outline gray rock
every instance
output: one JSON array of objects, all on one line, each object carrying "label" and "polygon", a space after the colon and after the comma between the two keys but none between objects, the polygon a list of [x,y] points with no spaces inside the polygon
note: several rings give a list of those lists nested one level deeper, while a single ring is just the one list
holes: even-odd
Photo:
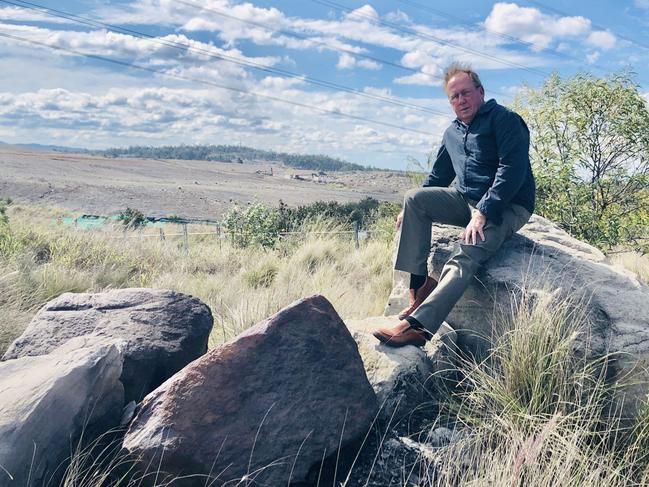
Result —
[{"label": "gray rock", "polygon": [[411,346],[394,348],[383,345],[370,333],[378,327],[399,323],[396,316],[384,317],[380,316],[357,320],[347,320],[346,323],[358,345],[368,379],[376,394],[380,407],[380,418],[385,421],[397,421],[399,417],[410,413],[424,401],[430,401],[433,389],[455,369],[454,361],[456,334],[448,324],[444,323],[436,335],[422,348]]},{"label": "gray rock", "polygon": [[[303,482],[312,466],[318,466],[324,455],[335,454],[341,441],[343,445],[362,437],[367,431],[378,409],[376,397],[366,377],[356,344],[330,303],[321,296],[314,296],[295,303],[189,365],[145,398],[124,439],[124,449],[139,458],[143,469],[148,465],[161,465],[161,475],[171,478],[188,474],[219,474],[217,484],[247,476],[251,485],[287,485],[289,480]],[[185,481],[187,485],[197,485],[195,479]],[[185,485],[178,479],[173,485]]]},{"label": "gray rock", "polygon": [[145,289],[118,289],[96,294],[84,293],[66,293],[48,303],[39,311],[23,334],[9,347],[2,360],[47,354],[73,337],[87,336],[94,340],[101,338],[112,338],[122,351],[124,363],[121,380],[124,384],[127,402],[133,400],[137,401],[187,364],[205,353],[213,321],[210,309],[197,298],[167,290]]},{"label": "gray rock", "polygon": [[119,380],[122,362],[118,349],[112,344],[100,343],[90,348],[84,348],[86,343],[73,340],[48,355],[18,358],[0,363],[0,467],[0,485],[32,486],[57,485],[65,469],[66,460],[71,456],[82,433],[85,441],[92,441],[96,435],[118,424],[123,404],[123,387]]},{"label": "gray rock", "polygon": [[[617,372],[648,370],[649,360],[649,288],[630,273],[608,264],[604,255],[597,249],[570,236],[551,222],[535,214],[529,223],[517,234],[503,245],[499,252],[487,262],[465,294],[448,316],[446,321],[458,332],[458,346],[464,351],[481,355],[490,342],[484,338],[492,337],[491,318],[495,309],[509,309],[520,288],[541,295],[553,290],[564,296],[583,297],[587,302],[589,316],[593,324],[587,345],[588,352],[597,355],[620,352],[616,361]],[[434,224],[429,266],[433,276],[437,276],[456,245],[460,231],[455,227]],[[394,273],[397,280],[386,310],[401,309],[407,301],[406,274]],[[646,395],[646,384],[640,383],[635,389],[627,389],[629,403]],[[644,379],[649,381],[649,376],[645,372]]]}]

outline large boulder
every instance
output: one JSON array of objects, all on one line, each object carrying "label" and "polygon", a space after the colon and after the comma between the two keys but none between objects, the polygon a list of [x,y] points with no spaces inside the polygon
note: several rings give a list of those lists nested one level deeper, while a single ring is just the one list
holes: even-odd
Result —
[{"label": "large boulder", "polygon": [[[583,298],[592,325],[587,346],[589,353],[596,355],[611,353],[617,354],[615,364],[617,371],[644,370],[649,363],[649,288],[630,273],[608,264],[606,257],[597,249],[572,237],[548,220],[534,215],[528,224],[502,247],[482,268],[467,291],[447,317],[447,322],[458,332],[458,346],[466,352],[481,354],[490,343],[483,338],[492,336],[491,319],[496,308],[510,309],[518,291],[523,288],[534,293],[557,292],[564,296]],[[458,227],[434,225],[429,267],[437,278],[444,264],[454,250],[460,234]],[[393,314],[395,309],[401,309],[407,301],[406,274],[396,273],[395,287],[386,307],[386,313]],[[646,382],[634,390],[628,389],[631,399],[644,397],[647,393]]]},{"label": "large boulder", "polygon": [[23,334],[9,348],[1,360],[30,356],[45,355],[72,338],[84,336],[113,339],[123,353],[122,377],[127,401],[137,401],[190,362],[206,353],[208,340],[213,321],[210,309],[197,298],[167,290],[133,288],[113,290],[100,293],[66,293],[46,304],[36,315]]},{"label": "large boulder", "polygon": [[358,346],[368,379],[376,394],[380,407],[380,420],[396,422],[403,416],[410,414],[424,402],[429,402],[437,387],[452,378],[454,370],[456,334],[448,324],[444,323],[430,341],[423,347],[408,346],[400,348],[392,348],[380,343],[370,332],[388,324],[395,324],[399,322],[397,316],[383,317],[379,316],[355,320],[347,320],[346,324]]},{"label": "large boulder", "polygon": [[120,352],[114,345],[106,342],[87,347],[87,341],[72,340],[48,355],[18,358],[0,363],[0,485],[32,486],[49,485],[58,485],[68,459],[73,454],[81,435],[87,441],[92,441],[95,436],[118,424],[124,402],[122,385],[119,379],[121,372]]},{"label": "large boulder", "polygon": [[[138,459],[144,470],[149,464],[159,468],[158,479],[196,474],[219,476],[214,485],[246,476],[245,485],[287,485],[289,480],[304,481],[312,467],[317,467],[324,456],[334,454],[340,446],[354,441],[366,433],[378,409],[376,397],[367,379],[357,347],[349,332],[329,302],[323,296],[314,296],[294,303],[188,366],[145,398],[124,439],[124,449]],[[176,480],[174,485],[199,485],[195,479]],[[202,478],[200,485],[210,482]]]}]

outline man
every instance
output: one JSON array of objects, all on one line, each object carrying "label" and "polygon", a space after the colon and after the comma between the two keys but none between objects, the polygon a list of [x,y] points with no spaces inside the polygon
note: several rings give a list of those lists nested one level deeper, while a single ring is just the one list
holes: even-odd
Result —
[{"label": "man", "polygon": [[[433,335],[469,285],[480,265],[498,250],[501,244],[528,221],[534,209],[535,185],[529,158],[529,131],[523,119],[517,114],[491,100],[484,102],[484,89],[477,74],[468,67],[456,64],[447,69],[444,79],[444,88],[457,117],[445,131],[442,144],[423,188],[409,191],[405,197],[403,210],[397,219],[397,228],[401,227],[401,235],[394,269],[410,273],[410,304],[399,316],[400,322],[394,327],[377,329],[373,335],[388,346],[424,345]],[[430,248],[432,221],[464,227],[459,247],[442,269],[438,282],[428,275],[427,264]],[[455,187],[448,187],[454,179]]]}]

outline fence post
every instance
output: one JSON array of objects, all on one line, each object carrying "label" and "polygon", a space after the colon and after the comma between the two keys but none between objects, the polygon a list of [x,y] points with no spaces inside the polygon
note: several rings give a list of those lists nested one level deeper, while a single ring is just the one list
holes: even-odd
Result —
[{"label": "fence post", "polygon": [[221,229],[220,224],[217,224],[216,227],[216,237],[218,242],[219,248],[220,251],[221,249]]},{"label": "fence post", "polygon": [[165,241],[165,236],[162,228],[160,227],[159,229],[160,241]]},{"label": "fence post", "polygon": [[183,224],[183,245],[184,255],[188,255],[189,246],[188,239],[188,233],[187,224]]},{"label": "fence post", "polygon": [[358,221],[354,221],[354,238],[355,248],[358,249],[359,249],[359,226]]}]

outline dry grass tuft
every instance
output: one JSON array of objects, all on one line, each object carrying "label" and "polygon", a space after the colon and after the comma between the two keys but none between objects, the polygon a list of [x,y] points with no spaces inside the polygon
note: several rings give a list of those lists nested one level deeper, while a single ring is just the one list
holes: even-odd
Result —
[{"label": "dry grass tuft", "polygon": [[137,287],[166,288],[196,296],[210,306],[216,321],[210,341],[212,347],[231,338],[294,301],[315,294],[321,294],[328,298],[343,318],[356,318],[380,313],[391,288],[391,244],[385,240],[367,240],[356,250],[350,235],[325,220],[317,220],[303,228],[304,234],[283,239],[275,249],[240,248],[225,240],[217,239],[212,229],[198,227],[191,230],[209,234],[190,237],[189,254],[185,254],[181,238],[170,235],[179,232],[173,225],[164,231],[168,237],[163,241],[134,230],[125,234],[120,226],[99,231],[82,231],[56,225],[51,218],[40,218],[32,208],[14,205],[9,210],[9,226],[0,229],[0,317],[0,352],[20,334],[36,311],[48,301],[65,292],[95,292],[110,288]]},{"label": "dry grass tuft", "polygon": [[624,252],[610,255],[610,260],[612,264],[617,265],[635,273],[642,282],[649,285],[649,255],[631,251],[629,252]]}]

